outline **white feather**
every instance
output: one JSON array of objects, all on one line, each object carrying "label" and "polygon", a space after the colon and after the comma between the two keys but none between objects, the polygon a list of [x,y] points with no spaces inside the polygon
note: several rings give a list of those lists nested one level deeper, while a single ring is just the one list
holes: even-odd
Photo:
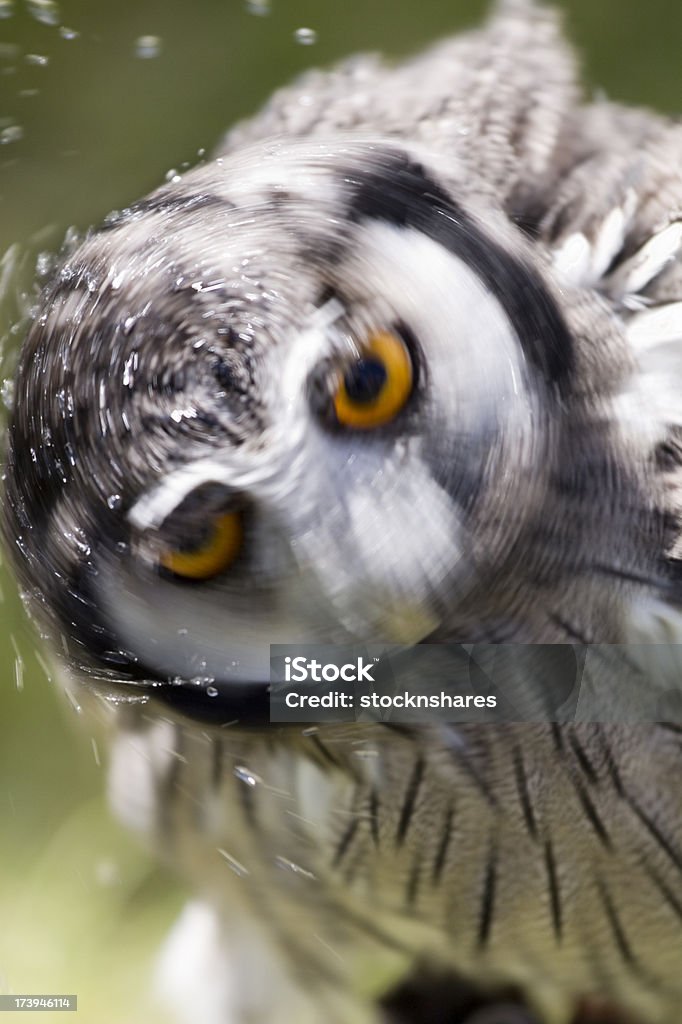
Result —
[{"label": "white feather", "polygon": [[670,303],[660,307],[645,310],[634,315],[629,321],[627,327],[628,340],[636,351],[645,351],[658,345],[682,340],[682,301]]},{"label": "white feather", "polygon": [[637,295],[647,287],[678,254],[682,240],[682,221],[675,221],[654,235],[628,260],[617,269],[608,279],[608,292],[614,296]]},{"label": "white feather", "polygon": [[591,246],[585,235],[579,232],[569,236],[553,254],[553,262],[556,271],[565,283],[575,286],[586,284],[590,276],[591,258]]},{"label": "white feather", "polygon": [[623,247],[636,205],[636,196],[631,189],[627,194],[622,205],[611,210],[596,230],[593,242],[582,232],[576,232],[567,237],[553,255],[554,268],[567,284],[582,287],[594,287],[598,285]]},{"label": "white feather", "polygon": [[592,253],[591,268],[591,278],[595,282],[604,276],[625,243],[626,234],[636,202],[636,197],[631,190],[627,195],[623,205],[615,208],[608,214],[597,233]]}]

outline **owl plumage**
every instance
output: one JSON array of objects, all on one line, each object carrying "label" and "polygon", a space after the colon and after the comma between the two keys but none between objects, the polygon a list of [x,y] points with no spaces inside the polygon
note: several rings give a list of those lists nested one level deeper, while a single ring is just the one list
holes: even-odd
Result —
[{"label": "owl plumage", "polygon": [[[580,99],[573,60],[552,12],[510,1],[484,29],[444,43],[394,68],[367,56],[304,77],[227,135],[214,158],[117,214],[66,255],[44,292],[21,355],[7,452],[5,534],[31,608],[51,634],[64,680],[111,736],[110,795],[116,813],[194,883],[202,902],[190,906],[163,955],[162,980],[176,1011],[209,1024],[418,1021],[574,1020],[676,1024],[682,997],[682,817],[678,784],[681,728],[673,725],[339,726],[274,728],[258,721],[271,643],[358,641],[673,644],[680,636],[680,409],[682,128],[653,114]],[[409,386],[394,415],[366,430],[348,427],[332,394],[342,367],[367,367],[367,339],[379,337],[409,363]],[[641,646],[610,670],[633,687],[679,691],[676,648]],[[212,523],[240,516],[239,555],[224,569],[183,581],[187,551],[205,544]]]}]

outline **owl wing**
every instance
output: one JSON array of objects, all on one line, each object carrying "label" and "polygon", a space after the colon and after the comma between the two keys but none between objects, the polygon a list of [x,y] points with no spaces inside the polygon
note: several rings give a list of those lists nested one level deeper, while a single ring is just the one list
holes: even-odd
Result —
[{"label": "owl wing", "polygon": [[658,658],[663,676],[679,687],[682,663],[682,645],[682,171],[682,125],[649,112],[623,108],[601,101],[576,113],[574,131],[580,140],[574,151],[573,165],[565,169],[558,188],[546,198],[546,205],[537,225],[537,238],[548,248],[555,273],[566,286],[598,295],[626,338],[632,367],[622,392],[616,398],[612,410],[626,443],[639,446],[652,474],[650,505],[664,525],[660,559],[653,576],[661,583],[639,589],[629,615],[628,639],[634,644],[663,644],[659,651],[648,650],[647,659]]}]

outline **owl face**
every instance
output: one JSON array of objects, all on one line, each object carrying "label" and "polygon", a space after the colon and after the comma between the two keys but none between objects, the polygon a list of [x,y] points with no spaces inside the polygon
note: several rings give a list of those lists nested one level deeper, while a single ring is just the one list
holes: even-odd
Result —
[{"label": "owl face", "polygon": [[403,643],[474,638],[504,620],[508,637],[524,639],[519,591],[504,584],[518,569],[520,540],[538,525],[554,453],[556,411],[571,382],[573,342],[547,284],[501,216],[480,213],[450,172],[447,185],[424,157],[396,144],[334,141],[275,144],[199,168],[114,217],[70,254],[46,291],[22,355],[8,458],[7,521],[26,588],[53,627],[76,670],[122,680],[210,679],[244,688],[268,678],[270,643],[384,641]]}]

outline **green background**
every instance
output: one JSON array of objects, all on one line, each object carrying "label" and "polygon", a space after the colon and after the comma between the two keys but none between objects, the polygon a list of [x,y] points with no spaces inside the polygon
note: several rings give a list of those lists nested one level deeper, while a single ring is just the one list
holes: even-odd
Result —
[{"label": "green background", "polygon": [[[59,5],[0,0],[0,59],[0,133],[19,125],[23,137],[0,145],[0,287],[0,352],[4,375],[8,374],[21,330],[12,327],[24,306],[36,254],[56,247],[70,224],[83,228],[148,191],[171,169],[195,161],[200,147],[210,148],[225,126],[255,110],[273,88],[301,70],[363,48],[398,55],[479,18],[487,5],[473,0],[346,0],[345,4],[307,0],[272,0],[269,14],[257,16],[238,0],[65,0]],[[156,948],[185,896],[106,815],[102,757],[36,659],[37,640],[24,620],[11,580],[3,573],[0,638],[0,992],[78,992],[81,1020],[93,1024],[151,1022],[142,996]],[[569,32],[580,50],[589,89],[603,88],[611,97],[682,112],[682,3],[669,0],[571,0],[562,4]],[[152,60],[136,55],[136,40],[143,35],[158,36],[161,49]],[[295,42],[294,31],[304,25],[317,31],[317,43],[307,47]],[[79,33],[64,39],[60,25]],[[40,1020],[65,1020],[48,1012]],[[29,54],[48,58],[38,64]]]}]

